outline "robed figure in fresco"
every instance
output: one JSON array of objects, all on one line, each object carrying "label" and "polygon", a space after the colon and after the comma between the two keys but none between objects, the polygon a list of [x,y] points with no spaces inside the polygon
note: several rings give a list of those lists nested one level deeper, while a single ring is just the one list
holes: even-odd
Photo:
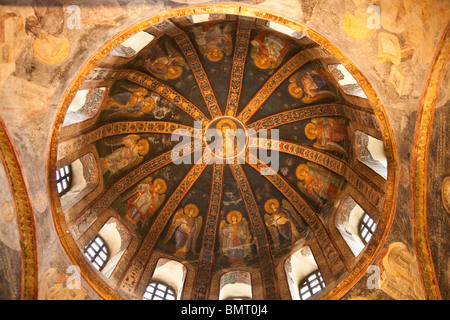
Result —
[{"label": "robed figure in fresco", "polygon": [[216,62],[222,60],[224,55],[228,56],[232,54],[233,47],[231,35],[231,31],[232,25],[228,24],[222,27],[220,24],[209,23],[205,23],[200,26],[195,27],[191,30],[195,33],[195,40],[199,48],[199,50],[209,61]]},{"label": "robed figure in fresco", "polygon": [[142,115],[142,113],[148,113],[152,111],[155,105],[155,97],[149,93],[147,89],[140,87],[133,87],[131,88],[125,87],[126,91],[121,92],[110,96],[107,102],[106,108],[111,108],[115,109],[122,110],[121,115],[124,111],[130,113],[135,113],[139,111],[139,115]]},{"label": "robed figure in fresco", "polygon": [[271,199],[267,200],[264,206],[266,213],[264,216],[265,223],[268,228],[274,242],[275,248],[278,248],[280,244],[285,243],[292,244],[301,238],[300,232],[306,227],[297,216],[295,211],[288,201],[283,198],[281,207],[278,199]]},{"label": "robed figure in fresco", "polygon": [[147,70],[153,75],[162,80],[172,80],[178,78],[182,73],[182,68],[185,64],[185,61],[181,54],[175,50],[175,48],[167,42],[161,45],[159,43],[152,47],[144,57],[144,65]]},{"label": "robed figure in fresco", "polygon": [[305,127],[305,134],[308,139],[317,141],[313,144],[314,148],[332,151],[336,151],[343,154],[348,154],[344,147],[337,143],[340,142],[345,141],[349,141],[348,128],[344,120],[340,119],[324,118],[314,118]]},{"label": "robed figure in fresco", "polygon": [[190,251],[195,254],[197,240],[202,224],[202,217],[198,216],[199,210],[197,206],[193,204],[189,204],[182,208],[176,212],[168,231],[167,235],[165,239],[165,243],[173,237],[175,241],[175,255],[185,258],[188,251]]},{"label": "robed figure in fresco", "polygon": [[232,211],[227,214],[226,221],[222,220],[219,227],[220,233],[221,250],[223,255],[227,257],[229,262],[233,265],[238,265],[242,263],[250,251],[250,234],[247,221],[239,211]]},{"label": "robed figure in fresco", "polygon": [[256,66],[261,69],[275,69],[279,67],[288,51],[290,47],[290,45],[288,41],[272,33],[265,31],[260,31],[251,42],[252,46],[251,50],[250,55],[254,60]]},{"label": "robed figure in fresco", "polygon": [[148,180],[144,181],[137,186],[132,194],[126,199],[127,207],[128,208],[126,214],[127,217],[134,225],[141,221],[144,221],[153,215],[165,199],[165,192],[167,188],[166,182],[161,179],[156,179],[151,184],[151,177]]},{"label": "robed figure in fresco", "polygon": [[328,89],[328,84],[327,76],[324,71],[318,68],[319,69],[307,70],[303,70],[295,73],[290,77],[289,81],[290,83],[288,89],[289,93],[295,98],[301,98],[304,103],[310,103],[318,100],[322,98],[335,95]]},{"label": "robed figure in fresco", "polygon": [[335,201],[339,191],[337,177],[328,170],[312,162],[307,162],[307,164],[300,164],[296,169],[296,177],[300,180],[297,185],[300,190],[311,199],[321,206],[326,200]]},{"label": "robed figure in fresco", "polygon": [[101,158],[101,163],[104,170],[104,174],[109,171],[113,175],[120,171],[133,167],[140,163],[143,159],[143,156],[147,154],[149,150],[149,143],[147,139],[141,139],[139,135],[131,134],[124,137],[125,138],[114,139],[105,143],[105,145],[111,146],[115,146],[122,145],[122,147],[115,149],[112,153],[107,155],[103,158]]}]

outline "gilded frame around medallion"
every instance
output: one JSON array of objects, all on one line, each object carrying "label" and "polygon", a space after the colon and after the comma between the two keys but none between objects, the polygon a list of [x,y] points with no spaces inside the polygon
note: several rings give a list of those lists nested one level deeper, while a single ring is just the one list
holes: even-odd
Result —
[{"label": "gilded frame around medallion", "polygon": [[68,107],[78,89],[91,70],[116,46],[134,34],[167,19],[196,14],[228,14],[259,18],[279,23],[297,31],[303,32],[310,38],[315,41],[337,58],[350,72],[365,92],[378,120],[385,144],[388,163],[388,173],[384,207],[378,225],[377,231],[353,270],[346,277],[322,299],[339,299],[360,279],[381,250],[393,220],[396,203],[397,173],[398,162],[396,144],[392,127],[386,109],[378,95],[368,79],[358,67],[347,57],[345,53],[319,32],[300,22],[288,19],[279,14],[258,8],[234,3],[214,3],[184,7],[180,7],[152,16],[122,30],[100,47],[87,61],[80,69],[67,88],[59,105],[52,129],[47,166],[47,188],[49,193],[55,227],[60,238],[62,244],[72,262],[80,266],[83,277],[92,288],[104,299],[122,299],[122,297],[105,283],[86,262],[79,248],[71,236],[67,226],[60,206],[52,173],[55,171],[59,134]]}]

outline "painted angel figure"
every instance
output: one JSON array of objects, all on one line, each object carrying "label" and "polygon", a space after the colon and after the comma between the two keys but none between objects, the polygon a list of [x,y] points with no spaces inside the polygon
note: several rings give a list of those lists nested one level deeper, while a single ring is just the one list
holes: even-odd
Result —
[{"label": "painted angel figure", "polygon": [[195,254],[196,252],[196,244],[202,224],[202,217],[198,216],[199,210],[197,206],[193,204],[189,204],[178,210],[175,214],[165,239],[165,243],[173,237],[175,241],[175,255],[185,258],[188,251],[190,251]]},{"label": "painted angel figure", "polygon": [[133,167],[138,164],[143,160],[143,156],[147,154],[149,150],[149,143],[147,139],[141,139],[139,135],[134,134],[130,134],[123,138],[116,140],[117,139],[104,143],[110,146],[116,146],[121,145],[124,147],[117,148],[110,154],[100,159],[104,169],[104,173],[110,171],[112,175],[124,169]]},{"label": "painted angel figure", "polygon": [[288,244],[292,244],[301,238],[300,232],[304,229],[304,223],[296,216],[295,211],[288,201],[283,198],[281,207],[277,199],[272,198],[272,199],[267,200],[264,206],[266,213],[264,216],[265,223],[268,228],[275,246],[277,249],[281,243],[287,242]]},{"label": "painted angel figure", "polygon": [[313,118],[310,123],[305,126],[305,134],[308,139],[317,141],[312,145],[316,148],[319,149],[336,151],[341,153],[347,155],[347,151],[338,142],[349,140],[348,128],[344,120],[340,119],[324,118]]},{"label": "painted angel figure", "polygon": [[220,233],[220,245],[222,253],[227,257],[229,262],[233,265],[237,265],[243,262],[244,258],[250,253],[250,234],[247,221],[239,211],[232,211],[228,213],[226,220],[222,220],[219,227]]},{"label": "painted angel figure", "polygon": [[225,25],[222,30],[220,24],[209,23],[205,23],[200,26],[194,27],[193,31],[195,35],[195,41],[199,47],[199,51],[209,60],[214,62],[222,60],[224,54],[228,56],[231,55],[233,46],[232,43],[231,32],[232,24]]},{"label": "painted angel figure", "polygon": [[126,214],[127,217],[134,225],[141,221],[144,221],[153,215],[163,202],[165,198],[165,192],[167,188],[166,182],[161,179],[156,179],[151,183],[152,178],[149,178],[138,185],[126,199],[128,208]]},{"label": "painted angel figure", "polygon": [[320,205],[324,204],[323,200],[328,201],[326,200],[334,201],[339,193],[338,180],[336,176],[321,166],[311,162],[307,162],[307,164],[300,164],[296,169],[296,177],[300,180],[297,185],[300,190],[314,201]]},{"label": "painted angel figure", "polygon": [[251,42],[252,46],[251,50],[250,55],[254,60],[256,66],[261,69],[266,69],[270,68],[274,69],[279,67],[282,62],[290,47],[290,44],[286,40],[281,38],[274,34],[270,33],[266,31],[260,31]]}]

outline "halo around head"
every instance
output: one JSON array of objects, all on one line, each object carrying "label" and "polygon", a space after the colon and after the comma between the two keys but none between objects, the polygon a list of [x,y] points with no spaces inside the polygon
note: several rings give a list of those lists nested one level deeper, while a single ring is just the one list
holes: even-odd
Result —
[{"label": "halo around head", "polygon": [[206,56],[210,61],[215,62],[220,61],[223,57],[223,53],[220,49],[215,46],[214,46],[207,52]]},{"label": "halo around head", "polygon": [[270,60],[267,59],[259,56],[254,59],[254,62],[258,68],[263,69],[268,69],[271,65],[271,64]]},{"label": "halo around head", "polygon": [[230,223],[232,223],[232,219],[231,219],[234,215],[236,218],[238,224],[240,222],[242,218],[242,214],[238,211],[234,210],[234,211],[229,212],[227,216],[227,221]]},{"label": "halo around head", "polygon": [[295,98],[301,98],[303,96],[303,92],[302,88],[301,88],[295,83],[290,83],[288,87],[288,90],[291,95]]},{"label": "halo around head", "polygon": [[274,204],[276,208],[275,209],[276,211],[279,207],[279,201],[276,199],[272,198],[272,199],[267,200],[264,206],[265,211],[268,213],[270,213],[274,211],[273,209],[272,211],[271,205]]},{"label": "halo around head", "polygon": [[305,127],[305,135],[306,135],[308,139],[312,140],[316,139],[317,135],[316,128],[317,130],[317,126],[313,123],[308,123]]},{"label": "halo around head", "polygon": [[222,131],[222,127],[227,124],[229,125],[231,130],[236,130],[237,128],[235,122],[229,119],[223,119],[219,121],[216,126],[217,130]]},{"label": "halo around head", "polygon": [[182,71],[181,67],[177,66],[170,66],[168,69],[167,73],[167,77],[172,80],[177,78],[181,75]]},{"label": "halo around head", "polygon": [[309,169],[309,167],[305,164],[300,164],[296,169],[296,177],[300,180],[304,180],[305,178],[304,173],[308,171]]},{"label": "halo around head", "polygon": [[149,112],[153,110],[155,104],[155,100],[151,97],[148,97],[144,99],[143,105],[141,109],[144,112]]},{"label": "halo around head", "polygon": [[199,211],[198,207],[194,204],[189,204],[184,207],[184,213],[188,214],[191,209],[195,210],[194,211],[193,217],[196,217],[198,215]]},{"label": "halo around head", "polygon": [[137,152],[141,155],[144,155],[148,153],[149,149],[149,143],[146,139],[142,139],[138,141],[137,146],[139,151]]},{"label": "halo around head", "polygon": [[162,179],[156,179],[153,183],[154,186],[160,185],[161,186],[161,190],[158,192],[161,194],[165,192],[167,188],[167,186],[166,182]]}]

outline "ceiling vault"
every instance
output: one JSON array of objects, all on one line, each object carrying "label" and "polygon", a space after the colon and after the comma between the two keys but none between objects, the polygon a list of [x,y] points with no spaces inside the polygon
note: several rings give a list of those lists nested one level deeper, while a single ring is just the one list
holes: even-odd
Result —
[{"label": "ceiling vault", "polygon": [[375,115],[366,111],[362,111],[350,106],[340,103],[329,103],[327,104],[316,105],[297,108],[277,113],[255,121],[247,125],[247,129],[253,129],[257,131],[263,129],[269,130],[287,124],[317,117],[326,117],[341,116],[351,120],[357,121],[364,125],[372,128],[379,129]]},{"label": "ceiling vault", "polygon": [[194,184],[207,166],[201,158],[190,170],[172,194],[169,199],[159,213],[144,238],[141,245],[133,258],[129,268],[128,267],[120,286],[120,290],[121,290],[128,294],[132,293],[144,271],[146,265],[156,244],[170,219],[173,214],[184,197]]},{"label": "ceiling vault", "polygon": [[322,220],[314,209],[305,201],[301,195],[292,188],[286,180],[277,173],[273,171],[271,167],[264,163],[259,158],[255,160],[255,156],[248,152],[249,155],[247,163],[253,168],[260,172],[262,168],[266,169],[270,173],[263,176],[274,185],[294,207],[310,228],[323,252],[329,267],[333,275],[336,279],[344,273],[346,269],[343,260],[339,251],[335,246]]},{"label": "ceiling vault", "polygon": [[[171,150],[149,160],[136,168],[115,183],[95,200],[92,206],[83,211],[79,216],[75,217],[73,221],[69,222],[70,231],[75,239],[80,238],[92,224],[98,216],[111,206],[114,201],[138,182],[160,169],[172,163],[173,163],[172,150]],[[204,149],[193,141],[188,149],[194,152]],[[180,145],[179,148],[182,149],[186,145]],[[184,156],[188,156],[188,154],[184,154]]]},{"label": "ceiling vault", "polygon": [[212,269],[214,260],[215,245],[217,236],[217,230],[221,209],[221,204],[223,188],[223,179],[225,167],[225,164],[214,163],[213,168],[210,201],[204,229],[204,233],[196,276],[192,292],[192,299],[197,300],[203,300],[208,297],[210,285]]},{"label": "ceiling vault", "polygon": [[[370,178],[377,173],[369,168],[358,170],[364,165],[355,157],[360,150],[354,132],[361,130],[379,140],[385,136],[384,127],[380,127],[378,115],[367,101],[359,104],[346,96],[328,65],[340,63],[322,38],[311,38],[309,29],[279,29],[264,17],[228,15],[199,16],[200,22],[189,16],[162,16],[142,24],[138,33],[152,40],[137,51],[115,42],[109,45],[113,51],[84,73],[81,85],[75,88],[91,94],[101,86],[104,93],[94,113],[91,99],[81,107],[79,116],[94,115],[78,124],[75,116],[62,125],[57,147],[56,166],[65,164],[88,151],[94,153],[101,185],[83,204],[70,212],[61,210],[65,227],[79,250],[92,235],[100,232],[105,218],[114,217],[133,240],[118,261],[106,283],[123,298],[138,299],[157,268],[169,261],[182,266],[182,299],[206,300],[219,295],[216,280],[230,281],[245,274],[251,275],[251,292],[259,291],[253,296],[271,300],[285,299],[292,285],[289,273],[290,255],[308,245],[319,269],[323,267],[323,277],[332,290],[352,272],[355,260],[349,248],[339,248],[345,239],[335,239],[339,235],[333,220],[346,195],[353,196],[363,210],[381,217],[384,209],[386,180],[382,177]],[[251,152],[252,148],[278,156],[279,170],[272,170],[261,156],[257,157]],[[226,128],[245,131],[245,143],[236,145]],[[308,181],[300,179],[297,168],[308,165],[322,171],[309,173]],[[220,152],[206,134],[209,128],[222,135]],[[166,187],[159,197],[152,182],[163,179]],[[114,171],[108,169],[110,159],[127,165]],[[144,213],[137,221],[128,216],[132,207]],[[146,204],[128,202],[132,193],[142,187],[137,198]],[[180,167],[173,157],[180,149],[184,160]],[[272,134],[266,139],[262,131],[276,129],[281,135]],[[149,211],[142,208],[157,198],[159,202]],[[142,139],[148,147],[141,154],[137,146]],[[174,132],[183,137],[183,144],[174,142]],[[230,158],[228,144],[231,140],[234,154]],[[279,203],[276,209],[267,205],[270,201]],[[315,124],[316,133],[306,131]],[[120,50],[134,55],[120,56]],[[188,208],[196,207],[195,216]],[[214,49],[221,52],[213,57]]]},{"label": "ceiling vault", "polygon": [[238,187],[240,193],[245,205],[253,232],[260,262],[262,282],[264,283],[264,295],[265,299],[279,299],[278,287],[276,284],[276,277],[271,250],[263,219],[249,183],[243,170],[240,164],[229,164]]},{"label": "ceiling vault", "polygon": [[237,118],[244,123],[247,123],[255,112],[260,108],[279,86],[285,81],[296,71],[308,62],[319,59],[331,57],[331,55],[320,47],[302,49],[277,70],[266,82],[244,108],[238,116]]},{"label": "ceiling vault", "polygon": [[222,115],[221,111],[212,87],[195,48],[188,35],[169,20],[166,20],[155,27],[173,37],[179,46],[191,69],[206,104],[208,108],[212,118],[218,117]]},{"label": "ceiling vault", "polygon": [[205,123],[209,120],[195,105],[168,85],[154,78],[148,74],[136,70],[126,69],[119,69],[97,68],[90,73],[86,79],[86,81],[104,80],[127,80],[152,91],[160,95],[188,114],[196,120]]},{"label": "ceiling vault", "polygon": [[235,46],[232,65],[231,78],[225,114],[229,116],[235,116],[236,114],[241,94],[242,86],[244,75],[245,66],[252,28],[256,19],[244,17],[239,17],[237,26]]}]

